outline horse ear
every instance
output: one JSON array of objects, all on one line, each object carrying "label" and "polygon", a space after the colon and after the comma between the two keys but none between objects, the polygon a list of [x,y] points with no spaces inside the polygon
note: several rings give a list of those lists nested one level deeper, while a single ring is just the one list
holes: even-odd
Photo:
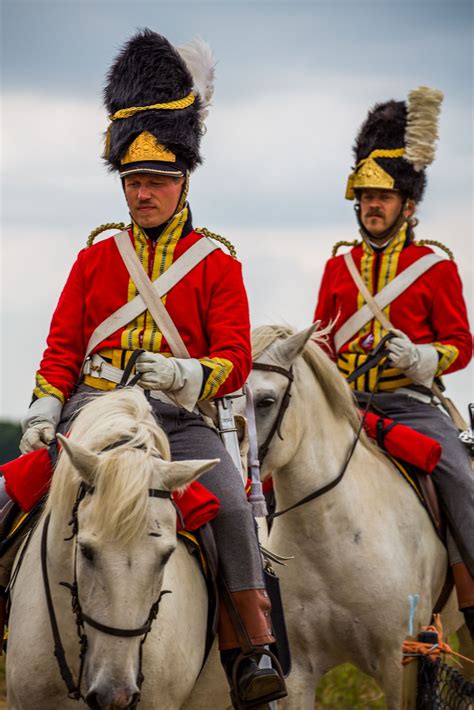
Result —
[{"label": "horse ear", "polygon": [[273,353],[282,364],[287,367],[290,367],[294,361],[303,351],[306,344],[313,334],[318,326],[318,323],[313,323],[310,327],[295,334],[284,340],[278,342],[275,347]]},{"label": "horse ear", "polygon": [[99,461],[99,457],[96,453],[92,452],[76,443],[70,439],[58,433],[56,437],[61,444],[62,448],[74,467],[83,479],[90,485],[94,485],[94,475]]},{"label": "horse ear", "polygon": [[173,491],[187,485],[220,462],[220,459],[214,459],[210,460],[192,460],[168,462],[160,460],[158,464],[162,478],[162,483],[167,490]]}]

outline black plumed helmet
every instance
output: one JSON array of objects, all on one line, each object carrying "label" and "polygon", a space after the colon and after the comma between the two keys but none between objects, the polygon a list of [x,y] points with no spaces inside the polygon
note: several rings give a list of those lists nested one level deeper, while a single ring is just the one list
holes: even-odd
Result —
[{"label": "black plumed helmet", "polygon": [[135,172],[156,172],[172,175],[183,175],[187,170],[191,171],[202,162],[200,143],[204,128],[204,121],[213,91],[214,65],[211,50],[201,39],[179,49],[173,47],[166,38],[148,29],[142,29],[128,41],[117,56],[108,73],[104,93],[104,102],[111,121],[107,134],[104,157],[111,170],[118,170],[122,176]]},{"label": "black plumed helmet", "polygon": [[353,199],[357,190],[372,188],[398,190],[406,197],[418,202],[422,199],[426,183],[425,167],[434,160],[439,111],[443,96],[441,92],[427,87],[421,87],[411,91],[406,102],[392,100],[378,104],[371,109],[366,120],[359,130],[353,150],[356,162],[354,170],[349,178],[346,194],[347,199]]}]

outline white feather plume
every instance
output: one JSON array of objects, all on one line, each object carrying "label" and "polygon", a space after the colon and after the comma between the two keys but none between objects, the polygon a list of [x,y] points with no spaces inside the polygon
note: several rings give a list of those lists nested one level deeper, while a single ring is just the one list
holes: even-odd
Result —
[{"label": "white feather plume", "polygon": [[199,120],[203,129],[207,116],[214,89],[215,61],[210,47],[202,38],[197,37],[188,44],[176,49],[184,61],[193,79],[193,92],[201,98],[201,108],[199,112]]},{"label": "white feather plume", "polygon": [[433,161],[435,155],[436,143],[438,136],[438,121],[443,95],[442,91],[422,86],[411,91],[408,96],[407,107],[407,123],[405,133],[405,159],[412,164],[417,171],[422,170]]}]

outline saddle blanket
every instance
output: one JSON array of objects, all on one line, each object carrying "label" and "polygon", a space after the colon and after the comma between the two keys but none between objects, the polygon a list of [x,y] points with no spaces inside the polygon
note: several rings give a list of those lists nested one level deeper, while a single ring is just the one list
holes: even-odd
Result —
[{"label": "saddle blanket", "polygon": [[[0,466],[0,470],[4,477],[6,492],[20,507],[25,512],[29,512],[48,491],[53,473],[53,467],[47,447],[24,455]],[[218,498],[197,481],[193,481],[182,493],[173,493],[173,499],[181,514],[177,516],[177,524],[178,530],[194,531],[214,518],[219,511],[220,506]]]}]

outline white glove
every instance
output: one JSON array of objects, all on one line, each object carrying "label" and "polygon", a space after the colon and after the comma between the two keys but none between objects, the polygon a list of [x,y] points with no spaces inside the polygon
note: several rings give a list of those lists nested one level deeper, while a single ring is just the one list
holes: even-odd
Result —
[{"label": "white glove", "polygon": [[196,358],[183,359],[171,357],[166,357],[157,353],[144,352],[136,360],[136,371],[142,375],[138,383],[142,388],[149,390],[158,390],[169,393],[174,393],[171,397],[176,403],[190,411],[194,408],[201,390],[203,378],[203,371],[200,363]]},{"label": "white glove", "polygon": [[389,358],[392,364],[404,372],[415,384],[420,384],[430,389],[439,363],[438,353],[434,347],[429,344],[415,345],[402,331],[394,330],[395,336],[387,342],[387,348],[390,352]]},{"label": "white glove", "polygon": [[21,453],[26,454],[32,451],[43,448],[53,441],[55,436],[56,428],[61,416],[62,404],[56,397],[50,396],[45,396],[34,401],[30,407],[27,414],[22,420],[21,425],[24,433],[19,446]]},{"label": "white glove", "polygon": [[142,375],[138,383],[143,389],[154,390],[171,391],[179,389],[183,386],[180,376],[180,372],[177,366],[177,360],[171,356],[169,358],[157,353],[144,352],[137,358],[136,365],[136,372]]}]

